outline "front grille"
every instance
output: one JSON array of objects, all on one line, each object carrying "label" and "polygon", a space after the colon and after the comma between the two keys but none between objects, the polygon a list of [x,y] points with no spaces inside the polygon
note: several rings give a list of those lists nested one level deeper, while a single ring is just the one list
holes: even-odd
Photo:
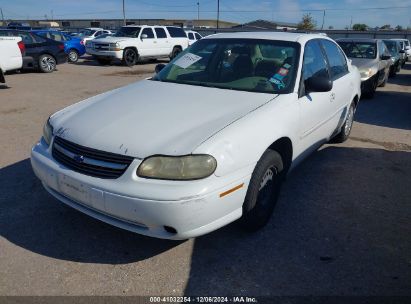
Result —
[{"label": "front grille", "polygon": [[94,50],[99,51],[107,51],[111,50],[111,48],[109,44],[98,43],[94,43],[93,46]]},{"label": "front grille", "polygon": [[52,155],[58,162],[75,171],[90,176],[108,179],[114,179],[120,177],[126,170],[133,160],[133,157],[126,156],[98,150],[82,146],[79,145],[66,140],[59,137],[55,137],[52,150]]}]

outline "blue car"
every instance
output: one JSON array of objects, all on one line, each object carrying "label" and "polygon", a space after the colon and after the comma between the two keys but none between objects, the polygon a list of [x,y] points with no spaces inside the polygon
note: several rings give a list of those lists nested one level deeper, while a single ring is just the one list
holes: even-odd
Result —
[{"label": "blue car", "polygon": [[60,31],[52,30],[33,30],[32,32],[38,35],[57,41],[63,42],[65,47],[65,51],[68,56],[69,62],[77,62],[79,57],[85,54],[86,50],[82,39],[77,37],[73,37],[67,34]]}]

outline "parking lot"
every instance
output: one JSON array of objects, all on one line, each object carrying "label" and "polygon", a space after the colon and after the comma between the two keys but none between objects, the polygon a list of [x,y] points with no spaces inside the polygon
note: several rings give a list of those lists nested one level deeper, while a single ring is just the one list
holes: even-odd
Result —
[{"label": "parking lot", "polygon": [[155,64],[147,63],[128,68],[123,66],[100,66],[85,58],[74,64],[65,64],[58,67],[58,71],[51,74],[28,72],[5,75],[9,88],[0,88],[0,295],[253,295],[410,295],[411,285],[411,63],[407,63],[403,70],[383,88],[378,88],[375,98],[361,100],[350,139],[345,144],[324,146],[308,158],[288,177],[272,220],[263,230],[254,234],[244,233],[235,223],[200,238],[177,242],[150,238],[124,231],[95,220],[61,204],[44,190],[32,171],[29,158],[30,148],[41,137],[43,125],[49,115],[62,108],[86,98],[152,76]]}]

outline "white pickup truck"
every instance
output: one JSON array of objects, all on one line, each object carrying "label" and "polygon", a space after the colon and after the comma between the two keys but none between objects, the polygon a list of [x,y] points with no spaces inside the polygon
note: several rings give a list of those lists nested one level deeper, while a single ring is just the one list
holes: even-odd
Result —
[{"label": "white pickup truck", "polygon": [[163,26],[131,25],[122,27],[114,36],[103,38],[97,38],[86,43],[86,52],[94,57],[102,64],[108,64],[113,60],[118,59],[128,66],[133,66],[141,59],[173,58],[189,46],[189,41],[186,34],[182,28],[171,26]]},{"label": "white pickup truck", "polygon": [[25,47],[21,37],[0,37],[0,83],[5,83],[5,79],[4,74],[8,71],[14,70],[21,69],[23,64],[22,54],[24,53]]}]

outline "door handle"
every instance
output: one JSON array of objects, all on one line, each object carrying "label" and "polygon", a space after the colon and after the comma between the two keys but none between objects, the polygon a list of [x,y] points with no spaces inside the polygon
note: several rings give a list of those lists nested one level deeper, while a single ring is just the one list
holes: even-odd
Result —
[{"label": "door handle", "polygon": [[335,93],[331,93],[330,97],[330,101],[333,102],[335,99]]}]

